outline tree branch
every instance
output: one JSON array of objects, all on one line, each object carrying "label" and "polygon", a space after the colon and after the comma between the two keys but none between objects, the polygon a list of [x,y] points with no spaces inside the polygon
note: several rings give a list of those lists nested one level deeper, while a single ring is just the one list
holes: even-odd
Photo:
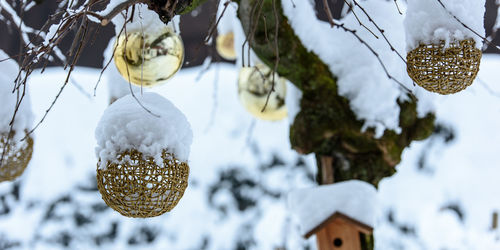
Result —
[{"label": "tree branch", "polygon": [[[278,74],[288,79],[295,85],[302,90],[301,110],[295,119],[290,131],[290,139],[292,147],[300,153],[316,153],[318,159],[331,156],[332,160],[333,175],[336,181],[352,179],[360,179],[376,185],[382,178],[392,175],[395,171],[394,167],[400,162],[402,151],[414,140],[420,140],[429,136],[433,130],[434,115],[430,114],[423,118],[418,118],[416,110],[416,98],[410,96],[408,101],[398,103],[401,110],[399,119],[402,132],[398,134],[387,129],[381,138],[374,138],[374,129],[369,129],[362,133],[363,121],[357,119],[346,98],[338,94],[336,78],[330,71],[328,66],[320,60],[318,56],[306,49],[294,32],[283,12],[280,4],[276,4],[276,12],[273,6],[273,0],[240,0],[238,14],[252,48],[262,61],[272,68],[279,55],[280,61],[277,70]],[[257,16],[251,14],[256,3],[261,3],[261,14]],[[275,36],[279,36],[278,47],[278,54],[274,53],[276,47],[268,44],[274,40]]]}]

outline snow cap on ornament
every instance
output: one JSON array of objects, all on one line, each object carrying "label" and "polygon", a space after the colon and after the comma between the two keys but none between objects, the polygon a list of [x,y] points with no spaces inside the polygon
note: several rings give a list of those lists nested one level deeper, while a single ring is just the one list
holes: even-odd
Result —
[{"label": "snow cap on ornament", "polygon": [[138,86],[150,87],[162,84],[175,75],[180,69],[183,63],[184,57],[184,44],[179,34],[175,31],[180,29],[174,27],[174,23],[178,23],[178,18],[174,18],[167,26],[160,19],[157,13],[148,9],[146,5],[142,4],[137,4],[132,21],[127,23],[124,29],[125,18],[119,14],[113,21],[115,27],[115,31],[117,35],[114,46],[114,58],[115,66],[126,81]]},{"label": "snow cap on ornament", "polygon": [[187,162],[192,141],[192,133],[190,125],[181,111],[165,98],[155,93],[146,93],[137,96],[138,100],[129,94],[117,100],[106,109],[96,129],[95,135],[97,140],[96,154],[99,159],[97,166],[97,180],[98,188],[106,204],[125,216],[132,217],[151,217],[160,215],[173,209],[181,198],[188,184],[189,167]]},{"label": "snow cap on ornament", "polygon": [[[434,0],[408,0],[408,6],[405,21],[405,26],[407,46],[407,72],[414,82],[429,91],[441,94],[452,94],[460,91],[471,85],[477,75],[482,54],[481,50],[482,42],[481,37],[485,36],[484,26],[485,0],[441,0],[441,2]],[[455,17],[461,21],[456,20]]]},{"label": "snow cap on ornament", "polygon": [[[13,91],[15,84],[15,80],[19,71],[19,66],[12,60],[0,61],[0,155],[4,155],[3,159],[0,159],[0,182],[5,181],[13,180],[22,174],[27,166],[31,158],[33,150],[33,140],[31,136],[26,137],[26,139],[22,140],[32,125],[33,121],[33,115],[31,109],[31,103],[28,88],[19,88],[19,92]],[[23,91],[26,91],[15,117],[12,128],[12,132],[9,137],[10,127],[10,122],[14,114],[18,100],[23,95]],[[0,49],[0,60],[10,57]]]}]

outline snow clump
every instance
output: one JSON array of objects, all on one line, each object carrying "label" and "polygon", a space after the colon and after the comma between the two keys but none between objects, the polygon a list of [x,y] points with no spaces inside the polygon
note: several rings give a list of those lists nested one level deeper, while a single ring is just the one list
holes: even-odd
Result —
[{"label": "snow clump", "polygon": [[189,123],[183,113],[168,100],[156,93],[145,93],[142,95],[136,95],[138,101],[131,95],[124,96],[116,101],[107,108],[104,113],[99,122],[95,132],[95,137],[97,141],[96,154],[100,161],[100,168],[104,168],[108,162],[112,162],[117,163],[117,155],[125,151],[133,149],[137,150],[142,153],[144,157],[153,157],[159,166],[162,162],[162,153],[165,149],[179,160],[183,162],[187,162],[189,155],[193,134]]},{"label": "snow clump", "polygon": [[[482,44],[482,38],[473,33],[475,32],[484,37],[485,35],[484,23],[485,5],[485,0],[441,0],[441,4],[438,0],[408,0],[407,12],[404,22],[406,34],[407,50],[410,51],[418,47],[421,43],[428,44],[438,44],[442,41],[445,41],[446,48],[451,43],[462,40],[469,39],[473,39],[476,43],[476,48],[481,50]],[[456,20],[453,16],[459,19],[463,24]],[[463,26],[465,24],[470,30]]]}]

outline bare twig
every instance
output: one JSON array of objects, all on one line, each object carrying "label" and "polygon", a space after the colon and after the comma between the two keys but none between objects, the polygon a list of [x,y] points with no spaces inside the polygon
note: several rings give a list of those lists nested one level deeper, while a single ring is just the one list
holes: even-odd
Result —
[{"label": "bare twig", "polygon": [[[374,21],[363,7],[355,0],[353,0],[353,2],[357,7],[361,9],[361,10],[372,24],[375,26],[391,49],[392,52],[393,50],[406,65],[406,61],[404,58],[395,48],[386,36],[385,34],[385,30],[381,29],[379,25]],[[353,12],[354,14],[354,9]]]},{"label": "bare twig", "polygon": [[245,61],[244,57],[245,47],[248,43],[247,51],[248,59],[248,64],[246,65],[250,66],[250,48],[251,50],[253,36],[257,28],[258,21],[254,21],[257,20],[261,16],[261,12],[263,5],[263,0],[258,0],[255,5],[252,6],[252,8],[250,18],[250,27],[251,27],[249,32],[246,36],[245,40],[242,45],[242,66],[245,67]]},{"label": "bare twig", "polygon": [[130,1],[123,2],[118,5],[106,15],[104,16],[100,16],[99,14],[92,12],[88,12],[87,14],[91,15],[101,20],[101,24],[102,26],[106,26],[109,22],[112,19],[117,15],[131,6],[140,3],[147,3],[150,1],[148,0],[128,0]]},{"label": "bare twig", "polygon": [[79,28],[84,30],[84,31],[82,35],[82,40],[79,45],[76,53],[70,66],[70,68],[65,80],[65,81],[56,96],[53,101],[49,107],[45,112],[43,116],[33,129],[30,130],[23,139],[24,140],[36,130],[39,126],[45,119],[59,98],[62,93],[64,89],[67,85],[69,81],[72,72],[81,54],[81,51],[83,47],[85,39],[87,35],[88,25],[88,20],[85,16],[81,23],[86,23]]},{"label": "bare twig", "polygon": [[[380,39],[379,38],[374,32],[361,22],[361,21],[358,17],[355,11],[353,6],[346,0],[343,1],[348,5],[351,10],[352,13],[357,21],[358,21],[359,25],[366,29],[369,33],[371,33],[376,39]],[[370,19],[372,18],[368,17],[370,21],[372,20]],[[354,3],[356,3],[355,0]],[[366,15],[366,12],[365,13]]]},{"label": "bare twig", "polygon": [[[219,23],[229,5],[230,1],[226,1],[224,4],[224,8],[221,13],[221,14],[217,19],[217,11],[216,11],[208,31],[208,33],[204,40],[205,44],[208,44],[216,31]],[[221,0],[217,0],[216,4],[218,8]]]},{"label": "bare twig", "polygon": [[327,0],[323,0],[323,8],[326,14],[327,14],[328,20],[332,28],[334,26],[333,17],[328,3]]},{"label": "bare twig", "polygon": [[280,61],[279,48],[278,41],[279,25],[278,20],[278,15],[276,7],[276,0],[273,0],[273,10],[275,17],[275,25],[274,44],[274,48],[275,58],[274,67],[272,73],[272,85],[270,90],[267,96],[265,104],[261,111],[262,112],[264,112],[268,104],[271,95],[275,90],[275,84],[276,80],[275,78],[278,67]]},{"label": "bare twig", "polygon": [[[126,69],[129,88],[131,95],[135,100],[145,111],[153,116],[157,117],[161,117],[159,115],[155,114],[150,110],[146,107],[145,107],[143,103],[138,99],[133,90],[131,81],[130,77],[130,73],[129,68],[127,62],[126,65]],[[124,25],[125,39],[124,49],[126,52],[127,48],[128,39],[126,23],[132,21],[133,14],[132,12],[131,18],[127,21],[126,21]],[[126,57],[126,53],[125,54],[124,52],[123,57]],[[126,13],[128,13],[128,9],[127,8]],[[126,61],[126,58],[123,59]],[[135,9],[131,10],[134,11],[134,10]]]},{"label": "bare twig", "polygon": [[403,14],[397,2],[397,0],[394,0],[395,5],[400,15],[404,15]]}]

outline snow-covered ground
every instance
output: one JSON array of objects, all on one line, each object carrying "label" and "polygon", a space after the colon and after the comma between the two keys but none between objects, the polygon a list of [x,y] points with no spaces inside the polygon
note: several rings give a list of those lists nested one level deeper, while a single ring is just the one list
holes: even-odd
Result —
[{"label": "snow-covered ground", "polygon": [[[68,247],[72,249],[117,249],[150,247],[154,249],[245,249],[271,249],[281,247],[297,249],[315,245],[313,239],[305,241],[300,238],[298,225],[291,218],[286,207],[286,195],[290,190],[314,186],[315,165],[314,156],[300,156],[290,149],[288,138],[289,121],[274,122],[256,121],[247,113],[237,99],[237,69],[234,65],[214,64],[200,77],[201,68],[183,69],[168,83],[152,90],[169,99],[185,114],[192,127],[194,136],[189,162],[191,169],[190,182],[183,198],[173,211],[162,216],[150,219],[129,219],[106,207],[96,189],[95,178],[96,164],[94,130],[108,103],[106,84],[101,83],[94,98],[92,94],[99,70],[78,67],[69,85],[47,118],[36,131],[33,159],[23,176],[15,183],[0,183],[0,249],[11,247],[15,249],[55,249]],[[438,122],[440,129],[429,139],[411,144],[404,152],[397,174],[382,181],[379,188],[381,207],[375,230],[377,250],[410,249],[500,249],[500,231],[491,229],[493,211],[500,211],[500,167],[498,162],[500,134],[500,87],[498,83],[500,56],[484,55],[477,81],[467,90],[452,96],[436,96]],[[59,89],[65,75],[61,68],[50,68],[42,75],[34,73],[29,83],[36,122],[41,117]]]}]

